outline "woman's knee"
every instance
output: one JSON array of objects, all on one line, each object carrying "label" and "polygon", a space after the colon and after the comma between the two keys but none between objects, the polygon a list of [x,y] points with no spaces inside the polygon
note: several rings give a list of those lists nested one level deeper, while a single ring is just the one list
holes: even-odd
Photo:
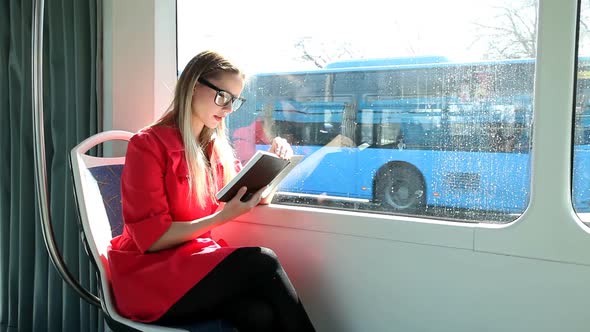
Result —
[{"label": "woman's knee", "polygon": [[259,247],[261,255],[265,257],[270,260],[275,261],[277,264],[278,262],[278,257],[274,251],[272,249],[264,247]]},{"label": "woman's knee", "polygon": [[281,268],[278,258],[275,252],[269,248],[261,247],[249,247],[237,249],[243,252],[239,253],[243,256],[244,261],[248,264],[248,268],[255,269],[269,273],[274,273]]}]

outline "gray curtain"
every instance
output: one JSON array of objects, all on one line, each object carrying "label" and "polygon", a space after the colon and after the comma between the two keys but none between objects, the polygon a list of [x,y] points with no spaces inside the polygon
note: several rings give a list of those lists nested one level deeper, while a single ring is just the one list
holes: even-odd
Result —
[{"label": "gray curtain", "polygon": [[[42,236],[35,198],[31,92],[31,40],[32,0],[0,0],[0,277],[0,331],[104,331],[103,321],[98,309],[81,300],[62,280],[49,260]],[[56,240],[70,272],[81,280],[82,284],[96,293],[95,275],[79,239],[72,183],[68,163],[68,151],[79,142],[99,130],[97,99],[97,67],[100,51],[99,8],[101,0],[45,0],[44,41],[44,104],[46,153],[50,195],[50,207]]]}]

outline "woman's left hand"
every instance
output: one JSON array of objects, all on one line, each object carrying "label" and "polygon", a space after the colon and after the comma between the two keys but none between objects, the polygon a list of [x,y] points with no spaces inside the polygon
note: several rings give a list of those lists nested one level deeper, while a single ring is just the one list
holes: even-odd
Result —
[{"label": "woman's left hand", "polygon": [[293,151],[290,144],[288,143],[286,139],[279,137],[275,137],[272,141],[271,146],[269,150],[269,152],[275,153],[278,156],[283,159],[289,159],[293,156]]}]

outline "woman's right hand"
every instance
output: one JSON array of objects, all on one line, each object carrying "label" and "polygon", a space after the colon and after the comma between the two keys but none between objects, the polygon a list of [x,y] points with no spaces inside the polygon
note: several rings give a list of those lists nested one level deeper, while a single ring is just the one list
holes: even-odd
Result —
[{"label": "woman's right hand", "polygon": [[246,187],[242,187],[231,200],[224,204],[222,211],[220,213],[224,222],[229,221],[243,214],[248,212],[260,203],[262,194],[266,188],[265,186],[252,195],[248,201],[242,202],[241,199],[245,195],[247,191]]}]

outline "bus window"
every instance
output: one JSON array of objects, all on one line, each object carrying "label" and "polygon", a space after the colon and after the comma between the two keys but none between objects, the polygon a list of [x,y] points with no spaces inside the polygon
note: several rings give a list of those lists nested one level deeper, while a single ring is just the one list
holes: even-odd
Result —
[{"label": "bus window", "polygon": [[[393,66],[365,69],[359,72],[356,68],[337,68],[326,71],[307,71],[284,73],[266,73],[255,77],[255,87],[248,89],[257,93],[246,97],[257,105],[256,114],[269,114],[274,134],[287,138],[297,153],[306,155],[313,163],[305,173],[307,177],[285,183],[280,189],[290,194],[287,198],[302,203],[297,194],[305,195],[305,204],[311,204],[309,197],[320,196],[324,205],[339,198],[357,200],[356,209],[368,208],[386,213],[428,214],[443,211],[478,213],[503,221],[523,212],[528,203],[530,138],[531,128],[534,60],[513,60],[422,64],[416,68]],[[268,145],[258,143],[257,148],[266,149]],[[510,176],[497,177],[508,170]]]}]

